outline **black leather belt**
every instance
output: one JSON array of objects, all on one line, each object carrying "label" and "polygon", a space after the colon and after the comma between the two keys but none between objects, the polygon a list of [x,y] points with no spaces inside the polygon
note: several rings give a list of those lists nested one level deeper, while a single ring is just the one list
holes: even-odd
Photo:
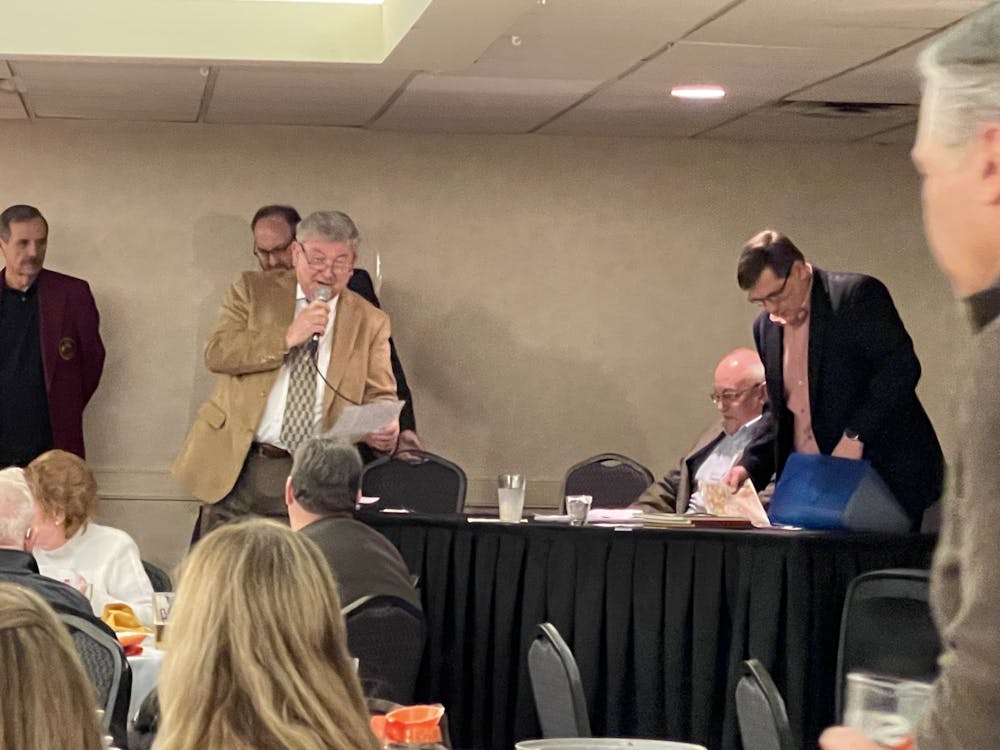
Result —
[{"label": "black leather belt", "polygon": [[275,459],[280,458],[290,458],[291,454],[286,450],[270,444],[253,442],[251,445],[250,451],[252,454],[267,458]]}]

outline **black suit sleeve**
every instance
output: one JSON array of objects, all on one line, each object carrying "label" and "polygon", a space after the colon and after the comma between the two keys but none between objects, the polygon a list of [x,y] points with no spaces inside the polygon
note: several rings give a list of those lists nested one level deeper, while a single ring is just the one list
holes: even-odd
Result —
[{"label": "black suit sleeve", "polygon": [[881,282],[873,278],[866,278],[853,289],[848,324],[857,334],[857,341],[871,370],[867,389],[845,426],[858,431],[862,441],[868,442],[879,437],[904,404],[911,401],[921,373],[921,368],[912,343],[887,289]]},{"label": "black suit sleeve", "polygon": [[[416,431],[415,415],[413,405],[412,397],[393,339],[389,338],[391,367],[397,384],[397,397],[406,402],[400,415],[400,431],[409,430]],[[348,283],[348,288],[361,296],[375,306],[381,309],[380,303],[375,292],[371,278],[366,269],[356,269]]]}]

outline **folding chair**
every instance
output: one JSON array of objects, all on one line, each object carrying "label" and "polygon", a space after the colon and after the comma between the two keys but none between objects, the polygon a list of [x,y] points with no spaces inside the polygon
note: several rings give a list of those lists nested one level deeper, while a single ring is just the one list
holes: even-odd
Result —
[{"label": "folding chair", "polygon": [[73,614],[58,612],[60,618],[69,631],[85,669],[95,687],[98,703],[97,707],[104,711],[102,728],[114,738],[115,746],[124,750],[128,749],[127,723],[132,681],[130,667],[120,644],[116,638],[85,618]]},{"label": "folding chair", "polygon": [[578,667],[570,649],[555,627],[548,622],[539,624],[539,632],[529,648],[528,659],[529,674],[535,701],[536,709],[544,738],[591,737],[591,730],[587,708]]},{"label": "folding chair", "polygon": [[369,595],[354,601],[344,608],[349,653],[359,660],[358,671],[366,696],[405,705],[413,703],[416,682],[423,656],[425,637],[425,621],[423,613],[404,599],[389,595]]},{"label": "folding chair", "polygon": [[838,719],[843,716],[846,673],[860,671],[928,682],[933,681],[938,671],[937,659],[942,649],[940,638],[932,618],[929,603],[929,572],[921,569],[887,569],[864,573],[853,580],[848,587],[842,616],[836,675],[835,715]]},{"label": "folding chair", "polygon": [[593,499],[592,507],[624,507],[630,505],[655,479],[649,469],[632,459],[616,453],[605,453],[594,456],[572,466],[566,474],[563,495],[591,495]]},{"label": "folding chair", "polygon": [[457,465],[440,456],[424,451],[413,450],[401,455],[391,455],[380,458],[364,467],[361,477],[362,494],[367,497],[379,497],[378,502],[364,506],[363,510],[381,510],[387,508],[399,508],[426,514],[446,514],[463,513],[467,484],[465,472]]},{"label": "folding chair", "polygon": [[792,750],[792,738],[785,703],[766,668],[756,659],[750,659],[743,663],[743,675],[737,683],[735,696],[742,746],[748,750]]}]

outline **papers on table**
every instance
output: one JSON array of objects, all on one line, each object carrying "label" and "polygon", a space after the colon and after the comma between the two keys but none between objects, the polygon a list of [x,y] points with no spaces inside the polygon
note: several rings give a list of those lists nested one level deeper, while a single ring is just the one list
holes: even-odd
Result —
[{"label": "papers on table", "polygon": [[405,401],[389,399],[373,401],[362,405],[348,405],[343,411],[334,426],[322,436],[332,438],[341,437],[350,442],[357,442],[365,435],[380,430],[399,417]]},{"label": "papers on table", "polygon": [[642,525],[643,521],[643,511],[638,509],[628,508],[593,508],[588,512],[587,519],[587,523],[594,525],[611,525],[615,526],[638,525]]},{"label": "papers on table", "polygon": [[727,485],[721,482],[703,481],[699,482],[699,489],[707,510],[711,515],[716,516],[742,518],[747,520],[755,527],[765,528],[770,526],[770,522],[754,487],[751,481],[747,478],[737,492],[733,493]]}]

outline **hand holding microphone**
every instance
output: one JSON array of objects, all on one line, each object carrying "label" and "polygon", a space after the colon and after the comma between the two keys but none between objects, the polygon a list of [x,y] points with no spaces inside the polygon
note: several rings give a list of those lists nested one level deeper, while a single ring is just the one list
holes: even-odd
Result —
[{"label": "hand holding microphone", "polygon": [[313,300],[297,314],[286,332],[285,342],[289,349],[296,347],[308,341],[311,347],[315,348],[327,325],[330,312],[328,302],[331,297],[332,291],[330,287],[325,285],[317,285]]}]

